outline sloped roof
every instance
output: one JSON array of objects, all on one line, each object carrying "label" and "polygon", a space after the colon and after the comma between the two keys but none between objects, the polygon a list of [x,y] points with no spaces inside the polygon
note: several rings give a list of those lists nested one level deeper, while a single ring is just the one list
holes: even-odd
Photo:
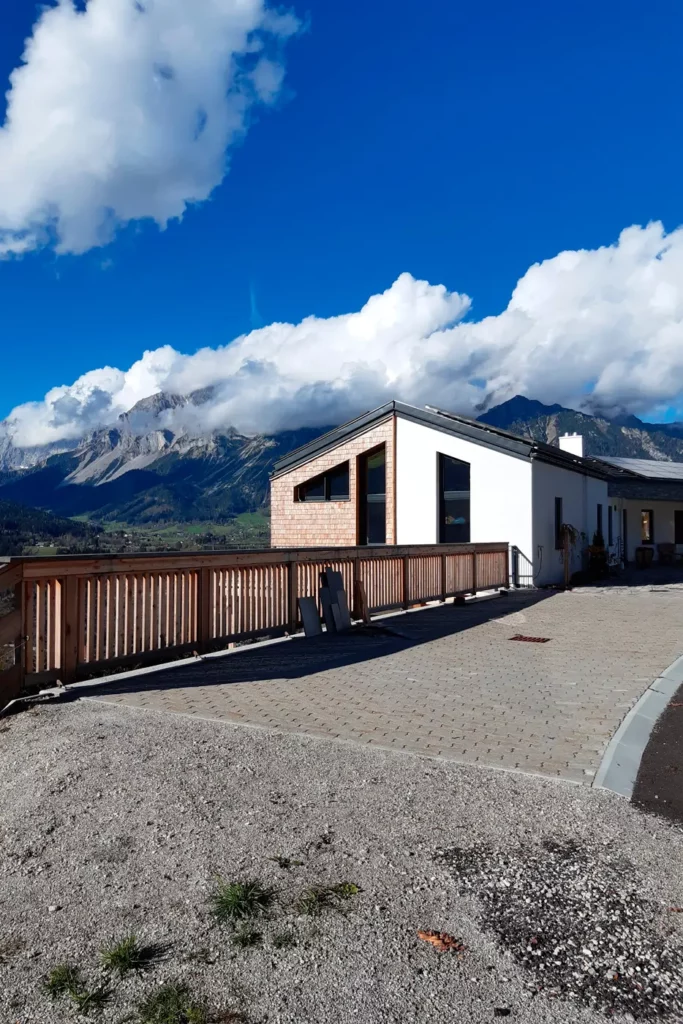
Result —
[{"label": "sloped roof", "polygon": [[588,460],[564,451],[558,447],[519,436],[498,428],[455,414],[429,406],[422,408],[395,401],[391,401],[342,425],[286,455],[274,464],[272,476],[277,476],[305,463],[394,414],[424,425],[462,438],[476,444],[502,451],[511,456],[531,461],[538,460],[580,473],[604,479],[607,474],[606,469],[594,460]]},{"label": "sloped roof", "polygon": [[617,469],[646,479],[672,481],[683,481],[683,463],[657,460],[599,456],[597,460]]}]

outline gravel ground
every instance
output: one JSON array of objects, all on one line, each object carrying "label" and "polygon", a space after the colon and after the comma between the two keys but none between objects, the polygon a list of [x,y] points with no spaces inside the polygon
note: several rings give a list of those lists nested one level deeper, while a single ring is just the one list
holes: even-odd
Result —
[{"label": "gravel ground", "polygon": [[[540,984],[537,965],[526,963],[491,909],[491,891],[509,888],[533,909],[540,878],[547,891],[528,927],[539,930],[555,903],[572,936],[570,859],[593,883],[580,933],[590,937],[612,907],[607,895],[624,890],[635,916],[617,921],[620,943],[640,942],[646,951],[683,951],[683,915],[669,909],[683,906],[683,832],[675,825],[644,814],[615,796],[567,784],[372,749],[82,701],[70,705],[44,706],[0,723],[0,1018],[4,1024],[58,1024],[79,1019],[67,1000],[50,1001],[40,983],[51,967],[66,962],[79,967],[92,987],[102,980],[97,954],[102,946],[129,933],[167,948],[164,960],[116,985],[101,1020],[122,1022],[155,987],[172,979],[183,983],[214,1011],[239,1010],[247,1022],[396,1022],[482,1022],[504,1017],[521,1022],[598,1022],[605,1014],[555,985]],[[208,899],[217,874],[228,880],[259,877],[280,894],[271,916],[257,923],[263,946],[238,949],[211,917]],[[316,917],[297,915],[291,904],[308,886],[354,883],[362,891]],[[417,936],[418,929],[448,933],[464,943],[464,952],[441,952]],[[515,901],[502,904],[519,940],[525,932]],[[680,973],[672,970],[668,1007],[681,998]],[[291,932],[297,945],[277,949],[275,935]],[[278,865],[276,857],[290,857],[289,869]],[[620,1006],[609,1019],[627,1020]]]}]

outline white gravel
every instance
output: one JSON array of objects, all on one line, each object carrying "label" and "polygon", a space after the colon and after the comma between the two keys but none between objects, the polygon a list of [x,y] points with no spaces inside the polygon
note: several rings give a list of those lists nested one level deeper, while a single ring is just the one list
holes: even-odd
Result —
[{"label": "white gravel", "polygon": [[[584,857],[616,865],[611,884],[620,877],[645,900],[648,934],[683,950],[683,916],[668,909],[683,904],[683,834],[673,826],[644,815],[610,794],[545,780],[360,747],[82,701],[71,705],[46,706],[0,722],[0,1015],[3,1024],[56,1024],[77,1019],[67,1001],[50,1002],[40,981],[58,962],[78,964],[93,985],[99,981],[98,950],[112,938],[135,932],[145,941],[169,945],[168,957],[145,974],[122,981],[100,1019],[121,1022],[154,987],[173,978],[184,982],[213,1009],[240,1008],[249,1022],[477,1023],[501,1017],[524,1022],[594,1022],[606,1019],[601,1012],[536,989],[534,973],[501,944],[474,886],[465,892],[439,849],[484,847],[513,858],[546,842],[574,842]],[[262,948],[236,949],[210,916],[207,898],[216,874],[230,880],[257,877],[279,888],[280,898],[272,919],[258,925],[265,938]],[[354,881],[363,891],[348,901],[348,912],[298,918],[288,907],[306,885]],[[440,953],[417,937],[417,929],[443,930],[465,941],[465,954]],[[285,929],[296,934],[296,947],[276,950],[272,937]],[[269,858],[280,855],[304,862],[286,871]],[[610,1020],[630,1019],[615,1012]]]}]

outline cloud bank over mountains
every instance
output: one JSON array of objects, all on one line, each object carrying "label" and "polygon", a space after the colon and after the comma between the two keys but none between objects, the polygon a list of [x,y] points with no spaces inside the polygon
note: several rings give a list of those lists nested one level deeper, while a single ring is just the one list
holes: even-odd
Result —
[{"label": "cloud bank over mountains", "polygon": [[180,218],[189,204],[206,200],[227,174],[227,150],[244,134],[253,108],[276,101],[283,82],[282,52],[285,41],[301,27],[294,15],[271,10],[263,0],[89,0],[86,9],[71,0],[60,0],[42,12],[26,45],[21,64],[11,73],[5,124],[0,129],[0,255],[19,254],[50,244],[59,252],[79,253],[111,241],[119,225],[150,218],[163,227],[173,218]]},{"label": "cloud bank over mountains", "polygon": [[416,404],[435,404],[468,414],[521,393],[542,400],[595,410],[640,413],[679,404],[683,388],[683,228],[667,234],[660,223],[625,229],[615,244],[592,250],[567,251],[528,269],[515,288],[507,308],[498,315],[474,321],[469,297],[403,274],[385,292],[372,296],[359,311],[329,318],[308,317],[297,324],[274,323],[221,346],[186,355],[166,346],[146,353],[127,370],[108,367],[88,372],[71,385],[53,388],[42,401],[17,406],[3,426],[18,447],[70,440],[111,424],[138,401],[160,391],[184,395],[213,385],[210,397],[200,404],[180,406],[162,413],[162,422],[176,430],[207,432],[232,426],[248,433],[335,423],[395,397]]}]

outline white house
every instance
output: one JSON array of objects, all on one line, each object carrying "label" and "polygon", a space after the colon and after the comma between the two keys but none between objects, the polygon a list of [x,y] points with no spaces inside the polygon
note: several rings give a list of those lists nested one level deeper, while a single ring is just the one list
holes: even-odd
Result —
[{"label": "white house", "polygon": [[[600,456],[589,461],[601,467],[608,477],[608,513],[602,529],[605,542],[616,557],[625,562],[635,562],[637,548],[652,548],[653,560],[669,561],[683,555],[683,463],[660,460]],[[560,447],[583,455],[583,439],[579,434],[559,438]]]},{"label": "white house", "polygon": [[608,502],[607,467],[567,450],[527,439],[432,407],[419,408],[392,401],[349,422],[282,458],[275,466],[271,482],[271,540],[273,547],[349,546],[359,544],[435,545],[440,543],[509,542],[515,553],[513,567],[521,583],[543,585],[563,581],[562,525],[569,524],[576,530],[577,542],[571,553],[572,570],[580,569],[583,549],[606,525]]}]

